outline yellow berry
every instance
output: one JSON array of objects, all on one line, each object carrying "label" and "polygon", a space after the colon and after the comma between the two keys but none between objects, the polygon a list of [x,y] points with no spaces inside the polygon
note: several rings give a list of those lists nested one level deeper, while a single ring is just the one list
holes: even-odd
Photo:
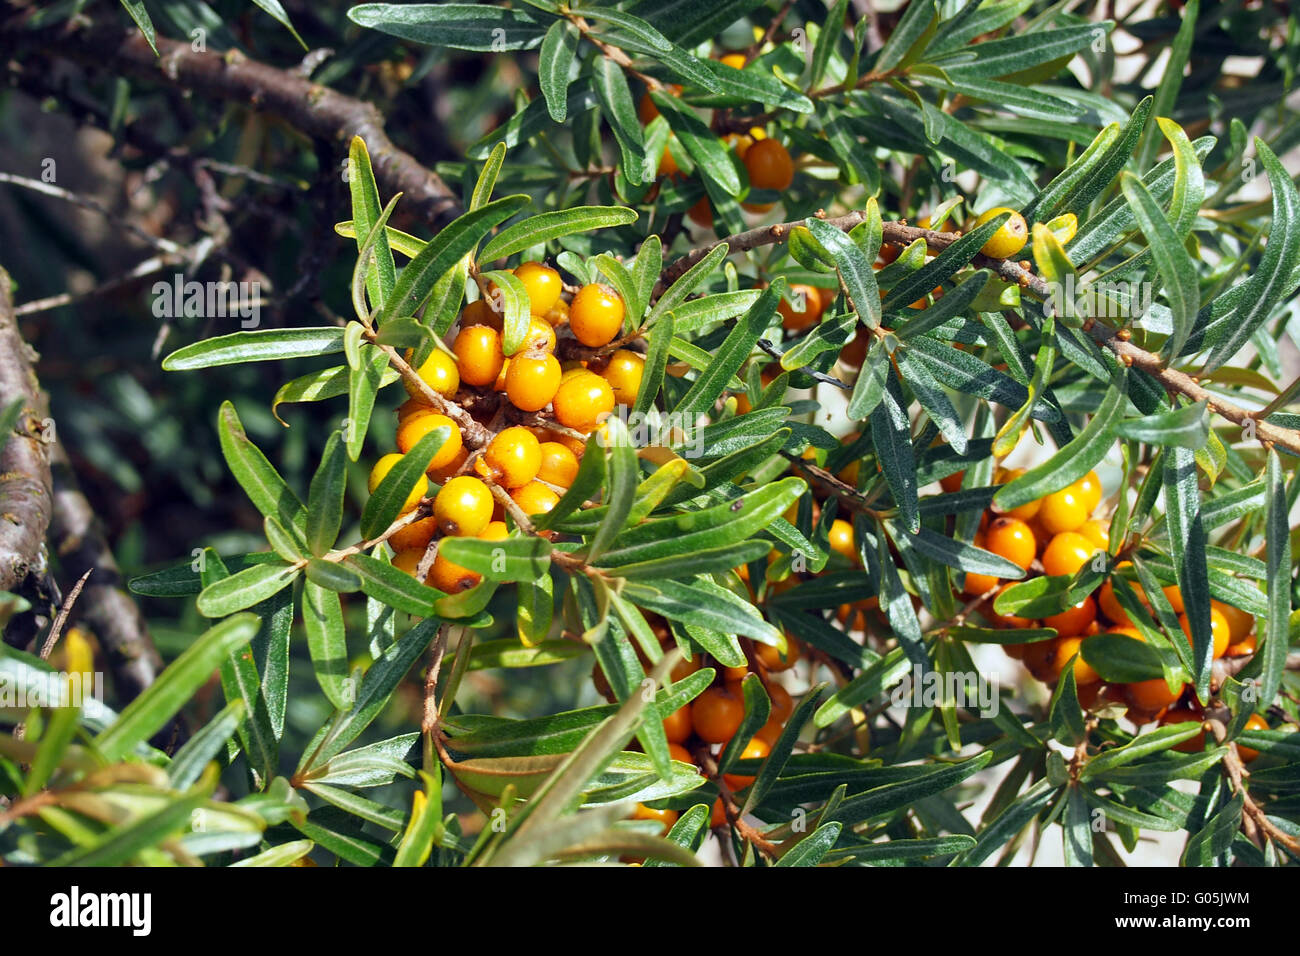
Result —
[{"label": "yellow berry", "polygon": [[560,275],[555,269],[537,262],[524,262],[514,270],[514,275],[521,280],[529,296],[531,315],[544,316],[553,307],[560,296],[563,284]]},{"label": "yellow berry", "polygon": [[613,353],[601,374],[609,384],[617,405],[631,406],[635,403],[643,375],[645,361],[640,355],[632,351],[620,349]]},{"label": "yellow berry", "polygon": [[506,374],[506,394],[512,404],[524,411],[538,411],[550,403],[560,385],[561,371],[559,362],[552,354],[532,351],[512,355]]},{"label": "yellow berry", "polygon": [[412,448],[425,436],[437,428],[445,426],[449,429],[449,436],[434,455],[427,469],[431,472],[444,468],[456,458],[463,446],[462,434],[458,425],[447,416],[433,412],[425,414],[416,414],[409,417],[400,425],[397,434],[397,444],[400,451],[404,454]]},{"label": "yellow berry", "polygon": [[507,488],[514,488],[525,484],[537,477],[541,462],[541,449],[537,437],[525,427],[514,426],[505,429],[495,436],[485,452],[483,460],[499,482]]},{"label": "yellow berry", "polygon": [[455,340],[453,346],[459,368],[460,377],[468,384],[475,386],[491,385],[496,381],[505,359],[502,349],[501,336],[497,330],[487,325],[471,325],[462,328]]},{"label": "yellow berry", "polygon": [[[454,396],[460,384],[460,377],[455,360],[439,348],[435,348],[428,358],[416,371],[419,378],[440,395],[449,398]],[[415,397],[423,394],[417,385],[403,378],[404,387],[410,396]],[[408,363],[412,356],[412,352],[408,349],[406,356]]]},{"label": "yellow berry", "polygon": [[566,488],[571,485],[579,470],[579,462],[573,451],[563,444],[553,441],[540,443],[540,467],[536,477],[544,482]]},{"label": "yellow berry", "polygon": [[448,481],[438,493],[434,502],[434,515],[440,529],[445,534],[454,536],[473,537],[484,531],[492,518],[493,500],[490,489],[480,479],[467,475],[455,477]]},{"label": "yellow berry", "polygon": [[625,310],[623,301],[614,290],[607,286],[593,283],[583,286],[574,297],[569,310],[569,322],[576,338],[585,346],[598,347],[612,341],[622,328]]},{"label": "yellow berry", "polygon": [[[381,457],[372,469],[368,479],[368,490],[373,494],[392,469],[404,456],[393,453]],[[415,508],[428,491],[428,479],[422,474],[410,492],[401,510],[402,515]]]},{"label": "yellow berry", "polygon": [[981,249],[984,255],[994,258],[1005,259],[1015,255],[1025,246],[1028,238],[1028,228],[1022,214],[1008,207],[996,207],[980,215],[975,221],[972,228],[977,228],[1004,213],[1011,213],[1010,216]]},{"label": "yellow berry", "polygon": [[510,492],[511,497],[527,515],[542,514],[551,511],[559,500],[559,496],[536,479]]},{"label": "yellow berry", "polygon": [[564,426],[586,433],[595,428],[614,407],[615,403],[614,393],[606,381],[593,373],[587,372],[575,376],[560,385],[553,398],[553,405],[556,418]]}]

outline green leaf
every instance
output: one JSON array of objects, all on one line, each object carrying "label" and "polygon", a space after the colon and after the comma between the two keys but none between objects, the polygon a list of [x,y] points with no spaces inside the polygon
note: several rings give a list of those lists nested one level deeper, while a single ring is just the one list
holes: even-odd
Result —
[{"label": "green leaf", "polygon": [[351,705],[353,689],[348,674],[348,657],[342,608],[338,594],[308,580],[303,591],[303,620],[308,647],[317,681],[326,698],[340,711]]},{"label": "green leaf", "polygon": [[959,859],[962,865],[974,867],[979,865],[995,852],[1003,848],[1034,818],[1044,809],[1056,791],[1051,782],[1045,778],[1039,780],[1021,795],[980,832],[974,846]]},{"label": "green leaf", "polygon": [[1241,827],[1245,793],[1239,790],[1225,805],[1208,820],[1204,828],[1189,838],[1179,862],[1183,866],[1213,866],[1231,846]]},{"label": "green leaf", "polygon": [[593,87],[600,103],[602,113],[614,136],[622,156],[621,170],[629,183],[635,186],[652,179],[660,157],[647,157],[645,153],[643,133],[632,96],[622,67],[607,58],[600,57],[592,67]]},{"label": "green leaf", "polygon": [[784,854],[774,865],[780,867],[795,867],[816,866],[820,863],[837,841],[843,826],[840,822],[834,821],[822,825]]},{"label": "green leaf", "polygon": [[141,32],[157,57],[158,53],[155,41],[155,28],[142,0],[120,0],[123,6],[141,31]]},{"label": "green leaf", "polygon": [[548,29],[543,39],[539,55],[538,75],[539,85],[552,119],[557,123],[565,123],[567,116],[567,94],[571,79],[571,73],[580,36],[573,23],[565,19],[557,19]]},{"label": "green leaf", "polygon": [[1185,448],[1172,447],[1165,450],[1164,469],[1164,489],[1171,561],[1176,575],[1176,582],[1182,594],[1191,633],[1193,679],[1201,699],[1206,699],[1213,655],[1213,644],[1210,625],[1210,589],[1206,559],[1206,533],[1199,516],[1200,498],[1195,460],[1192,451]]},{"label": "green leaf", "polygon": [[152,848],[191,826],[191,815],[208,803],[216,782],[216,773],[190,791],[177,796],[155,812],[144,815],[127,824],[107,829],[88,845],[74,848],[49,862],[51,866],[95,867],[121,866],[128,863],[142,851]]},{"label": "green leaf", "polygon": [[1121,180],[1121,188],[1134,213],[1137,223],[1147,240],[1169,304],[1174,331],[1161,351],[1172,357],[1179,355],[1191,332],[1199,306],[1199,284],[1195,267],[1180,238],[1154,199],[1135,175],[1125,174]]},{"label": "green leaf", "polygon": [[365,264],[366,285],[372,305],[376,308],[382,308],[396,281],[396,269],[385,231],[381,228],[371,236],[381,219],[383,213],[366,144],[360,136],[354,136],[351,141],[347,165],[347,179],[350,191],[354,228],[359,255],[367,258],[373,253],[373,267]]},{"label": "green leaf", "polygon": [[420,439],[387,474],[367,500],[361,516],[361,533],[365,539],[370,540],[380,535],[399,517],[410,494],[420,484],[431,461],[451,435],[449,427],[444,425],[434,429]]},{"label": "green leaf", "polygon": [[287,485],[262,452],[248,438],[232,403],[225,401],[219,410],[218,431],[223,455],[234,476],[255,506],[264,516],[276,518],[284,528],[293,534],[297,543],[305,547],[306,510],[300,499]]},{"label": "green leaf", "polygon": [[405,39],[434,46],[493,53],[534,48],[543,39],[543,27],[525,11],[470,3],[410,4],[371,3],[350,7],[347,17],[359,25]]},{"label": "green leaf", "polygon": [[907,4],[902,17],[893,29],[878,56],[873,68],[875,73],[883,73],[891,70],[914,58],[907,55],[928,35],[932,35],[937,24],[938,16],[933,0],[921,0]]},{"label": "green leaf", "polygon": [[168,776],[173,788],[179,790],[188,789],[197,781],[206,765],[216,757],[241,724],[249,710],[246,700],[236,697],[192,736],[177,750],[168,767]]},{"label": "green leaf", "polygon": [[[679,98],[657,91],[650,91],[652,100],[700,172],[717,185],[729,196],[739,196],[741,191],[741,181],[732,157],[717,135],[691,110],[683,104]],[[652,159],[657,163],[659,157],[647,157],[647,163]]]},{"label": "green leaf", "polygon": [[987,751],[971,758],[954,763],[926,765],[921,773],[904,780],[873,788],[859,795],[846,800],[823,818],[828,822],[837,821],[850,826],[914,804],[927,797],[944,792],[985,767],[993,758],[993,751]]},{"label": "green leaf", "polygon": [[442,229],[403,269],[381,314],[379,325],[396,316],[415,315],[434,289],[436,283],[451,270],[487,236],[495,226],[511,217],[530,202],[529,196],[515,195],[495,200],[464,214]]},{"label": "green leaf", "polygon": [[1265,705],[1271,703],[1278,691],[1286,665],[1290,637],[1292,556],[1291,537],[1288,518],[1289,504],[1279,456],[1275,449],[1269,449],[1265,473],[1266,508],[1264,525],[1267,562],[1267,613],[1264,620],[1263,645],[1258,653],[1262,666],[1259,676],[1259,700]]},{"label": "green leaf", "polygon": [[637,220],[638,215],[633,209],[617,206],[580,206],[540,214],[524,219],[505,228],[487,242],[481,251],[480,258],[485,261],[506,257],[563,236],[631,224]]},{"label": "green leaf", "polygon": [[1084,429],[1071,441],[1055,453],[1048,461],[1029,470],[1022,476],[1002,486],[994,496],[994,505],[1004,512],[1069,486],[1092,470],[1112,448],[1117,424],[1126,400],[1124,385],[1125,375],[1121,370],[1113,381],[1097,411]]},{"label": "green leaf", "polygon": [[114,723],[96,737],[94,743],[98,751],[109,761],[121,759],[163,727],[209,678],[227,656],[249,642],[257,632],[260,621],[254,614],[244,613],[230,617],[211,628],[193,642],[159,675],[158,679],[122,710]]},{"label": "green leaf", "polygon": [[273,565],[256,565],[219,580],[204,588],[197,598],[197,605],[200,613],[209,618],[221,618],[249,607],[272,596],[295,581],[300,571],[289,565],[277,564]]},{"label": "green leaf", "polygon": [[361,587],[364,593],[399,611],[425,617],[433,616],[437,602],[444,597],[443,592],[416,581],[412,576],[384,562],[365,554],[357,554],[347,558],[345,564],[361,576]]},{"label": "green leaf", "polygon": [[[720,632],[725,635],[743,635],[765,643],[777,644],[780,633],[763,619],[753,605],[703,578],[698,578],[690,583],[667,580],[653,582],[628,581],[623,590],[623,596],[634,603],[674,620]],[[709,648],[710,653],[718,656],[714,648]]]},{"label": "green leaf", "polygon": [[1148,644],[1125,634],[1115,634],[1103,633],[1087,638],[1080,647],[1084,661],[1106,681],[1123,684],[1162,678],[1164,674],[1160,654]]},{"label": "green leaf", "polygon": [[[857,314],[866,326],[873,329],[879,326],[881,319],[881,303],[872,263],[862,249],[838,229],[819,219],[811,218],[805,222],[813,236],[834,258],[837,270]],[[880,216],[873,200],[868,205],[868,215]]]},{"label": "green leaf", "polygon": [[502,335],[502,349],[507,358],[521,350],[526,342],[530,319],[530,298],[522,280],[509,270],[495,270],[483,273],[483,278],[493,283],[496,287],[494,301],[489,303],[490,307],[501,315],[503,324]]},{"label": "green leaf", "polygon": [[418,804],[419,812],[413,815],[398,847],[393,863],[393,867],[422,867],[430,856],[442,826],[441,769],[432,774],[420,772],[425,785],[425,799]]},{"label": "green leaf", "polygon": [[1116,424],[1116,433],[1121,437],[1150,444],[1197,449],[1205,446],[1210,430],[1206,399],[1201,401],[1140,418],[1122,420]]},{"label": "green leaf", "polygon": [[470,569],[491,580],[527,582],[535,581],[548,574],[552,548],[550,542],[542,538],[531,536],[513,536],[504,540],[493,541],[463,537],[444,537],[439,544],[439,553],[454,563]]},{"label": "green leaf", "polygon": [[910,419],[895,378],[887,372],[886,388],[882,391],[880,408],[870,418],[871,434],[883,475],[894,497],[904,529],[912,533],[919,529],[918,488],[916,474],[915,451],[912,444]]},{"label": "green leaf", "polygon": [[[677,278],[660,297],[647,318],[646,326],[653,326],[657,320],[669,312],[687,308],[686,299],[699,285],[714,274],[728,255],[729,247],[723,242],[714,247]],[[748,308],[752,308],[760,294],[755,291],[753,301]],[[690,327],[683,327],[684,332]]]},{"label": "green leaf", "polygon": [[951,400],[938,382],[930,373],[923,360],[917,360],[911,351],[901,347],[894,352],[900,374],[907,382],[918,402],[941,433],[957,454],[962,455],[966,454],[968,442],[967,427]]},{"label": "green leaf", "polygon": [[349,370],[349,415],[347,423],[347,438],[346,445],[348,457],[354,461],[358,460],[366,437],[378,390],[381,386],[384,372],[388,367],[388,356],[383,350],[372,345],[362,345],[360,352],[360,368]]},{"label": "green leaf", "polygon": [[785,287],[785,280],[779,277],[766,289],[743,319],[738,322],[715,352],[708,368],[702,371],[674,409],[674,414],[689,422],[709,409],[747,358],[775,314]]},{"label": "green leaf", "polygon": [[1094,39],[1099,30],[1109,32],[1114,26],[1113,21],[1106,21],[1062,27],[1054,30],[1024,34],[987,41],[971,48],[936,58],[933,62],[955,79],[961,77],[998,77],[1020,72],[1079,51]]},{"label": "green leaf", "polygon": [[332,548],[337,539],[341,525],[346,491],[346,452],[340,432],[334,431],[328,438],[318,467],[311,482],[307,507],[306,537],[309,554],[320,555]]},{"label": "green leaf", "polygon": [[318,328],[270,329],[238,332],[202,340],[172,352],[162,362],[163,369],[170,371],[185,371],[240,363],[314,357],[342,352],[344,329],[336,327]]},{"label": "green leaf", "polygon": [[1101,777],[1118,768],[1123,767],[1149,756],[1170,750],[1175,745],[1196,736],[1203,731],[1199,723],[1190,721],[1184,723],[1168,725],[1142,734],[1125,745],[1104,751],[1087,762],[1078,776],[1081,780]]}]

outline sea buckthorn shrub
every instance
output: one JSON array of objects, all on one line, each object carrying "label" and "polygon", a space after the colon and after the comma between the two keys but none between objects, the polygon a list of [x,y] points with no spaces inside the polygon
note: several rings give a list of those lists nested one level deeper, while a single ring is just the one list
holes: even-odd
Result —
[{"label": "sea buckthorn shrub", "polygon": [[[196,641],[232,702],[220,752],[240,755],[254,790],[295,803],[287,819],[323,858],[358,864],[605,862],[644,865],[978,865],[998,858],[1106,865],[1129,858],[1141,837],[1160,832],[1165,863],[1259,865],[1300,860],[1297,762],[1293,527],[1300,417],[1279,339],[1297,334],[1289,303],[1300,281],[1300,196],[1280,159],[1295,139],[1264,107],[1212,84],[1230,36],[1192,2],[1133,29],[1151,59],[1169,51],[1154,89],[1114,73],[1116,25],[1088,4],[916,2],[865,20],[847,3],[656,5],[360,5],[349,14],[377,50],[434,47],[434,61],[509,56],[513,87],[492,127],[435,169],[459,194],[438,229],[396,218],[419,197],[395,195],[360,137],[350,140],[336,241],[353,257],[347,321],[198,338],[163,359],[170,371],[292,357],[319,363],[285,392],[293,401],[334,401],[334,425],[309,481],[294,488],[247,434],[232,402],[216,410],[224,458],[264,519],[265,549],[210,556],[197,582],[175,567],[138,579],[137,590],[191,601],[215,626]],[[296,616],[327,721],[287,773],[258,707],[272,674],[238,648],[288,633]],[[1271,81],[1291,78],[1296,43],[1262,11],[1252,45]],[[356,793],[382,779],[402,802],[375,810]],[[535,707],[537,675],[549,675],[563,707]],[[138,743],[108,729],[111,759]]]}]

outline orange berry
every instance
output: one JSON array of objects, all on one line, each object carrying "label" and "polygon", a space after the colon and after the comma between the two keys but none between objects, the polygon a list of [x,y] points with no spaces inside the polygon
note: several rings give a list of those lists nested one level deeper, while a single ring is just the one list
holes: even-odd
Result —
[{"label": "orange berry", "polygon": [[740,698],[724,687],[715,687],[704,690],[690,705],[692,727],[696,735],[702,740],[709,743],[727,743],[739,728],[744,716],[744,705]]},{"label": "orange berry", "polygon": [[[740,759],[759,759],[766,758],[770,752],[770,747],[768,743],[759,737],[755,736],[748,742],[740,755]],[[728,787],[733,791],[742,789],[751,785],[756,777],[729,773],[724,775],[724,779]]]},{"label": "orange berry", "polygon": [[425,548],[413,549],[396,551],[391,562],[392,566],[418,579],[418,566],[425,553]]},{"label": "orange berry", "polygon": [[425,582],[440,591],[449,594],[456,594],[473,588],[482,580],[480,575],[445,558],[439,550]]},{"label": "orange berry", "polygon": [[579,464],[577,458],[569,448],[559,442],[552,441],[541,442],[539,447],[540,457],[539,471],[536,477],[542,481],[565,488],[569,487],[577,475]]},{"label": "orange berry", "polygon": [[388,543],[395,552],[416,551],[423,553],[434,536],[437,530],[437,523],[434,517],[426,517],[405,526],[392,534],[388,539]]},{"label": "orange berry", "polygon": [[1026,244],[1029,234],[1026,222],[1021,214],[1008,207],[995,207],[980,215],[972,225],[972,229],[977,228],[1004,212],[1008,212],[1012,214],[985,244],[981,250],[983,254],[992,258],[1006,259],[1018,253]]},{"label": "orange berry", "polygon": [[694,764],[692,756],[686,748],[679,743],[669,742],[668,748],[671,760],[677,761],[688,764]]},{"label": "orange berry", "polygon": [[612,341],[622,328],[625,310],[623,301],[615,291],[608,286],[593,283],[583,286],[574,297],[569,310],[570,325],[576,338],[585,346],[598,347]]},{"label": "orange berry", "polygon": [[1170,691],[1164,677],[1131,683],[1127,687],[1128,702],[1136,709],[1144,714],[1156,714],[1176,701],[1182,695],[1182,688]]},{"label": "orange berry", "polygon": [[1095,471],[1089,471],[1087,474],[1074,483],[1073,487],[1082,499],[1087,512],[1090,513],[1096,509],[1102,500],[1102,489],[1100,481]]},{"label": "orange berry", "polygon": [[404,454],[409,451],[425,436],[440,427],[447,427],[450,434],[433,456],[428,467],[430,472],[443,468],[452,462],[463,447],[462,433],[459,427],[451,418],[438,413],[430,412],[410,416],[399,426],[396,438],[397,447]]},{"label": "orange berry", "polygon": [[493,501],[490,489],[480,479],[467,475],[453,477],[438,493],[434,502],[434,516],[438,521],[439,528],[447,535],[469,537],[477,536],[485,530],[492,519]]},{"label": "orange berry", "polygon": [[1042,499],[1042,505],[1037,518],[1048,532],[1052,534],[1078,530],[1087,520],[1089,511],[1079,493],[1071,486],[1048,495]]},{"label": "orange berry", "polygon": [[664,719],[663,724],[666,737],[670,743],[680,745],[690,738],[692,731],[692,725],[690,705],[685,705],[670,714]]},{"label": "orange berry", "polygon": [[509,535],[509,528],[503,520],[499,520],[493,519],[487,526],[478,536],[482,540],[496,541],[508,539]]},{"label": "orange berry", "polygon": [[773,713],[765,724],[756,732],[755,737],[762,740],[770,747],[775,745],[785,728],[784,723]]},{"label": "orange berry", "polygon": [[974,597],[982,595],[999,586],[1001,579],[997,577],[973,572],[966,572],[963,588],[963,593],[968,596]]},{"label": "orange berry", "polygon": [[646,820],[659,822],[662,826],[661,835],[666,835],[678,818],[678,812],[670,809],[657,809],[649,807],[642,803],[637,803],[632,815],[632,820]]},{"label": "orange berry", "polygon": [[[1036,499],[1008,511],[1001,512],[1009,517],[1013,517],[1023,521],[1028,522],[1036,517],[1041,507],[1042,499]],[[999,469],[999,473],[995,477],[995,483],[1002,484],[1008,483],[1020,477],[1026,473],[1025,469]]]},{"label": "orange berry", "polygon": [[[1210,616],[1212,633],[1213,655],[1215,659],[1222,657],[1226,652],[1230,643],[1230,628],[1227,620],[1219,610],[1211,607]],[[1185,613],[1179,615],[1179,624],[1190,645],[1192,640],[1190,621]]]},{"label": "orange berry", "polygon": [[[403,456],[399,454],[389,454],[382,457],[377,461],[368,478],[368,490],[373,494],[383,480]],[[428,490],[428,481],[426,477],[421,475],[412,489],[403,505],[401,513],[405,514],[417,506]]]},{"label": "orange berry", "polygon": [[1090,596],[1085,596],[1078,604],[1059,613],[1044,618],[1042,623],[1046,627],[1055,629],[1062,638],[1080,635],[1095,621],[1097,611],[1094,599]]},{"label": "orange berry", "polygon": [[1023,569],[1028,569],[1036,555],[1036,543],[1033,532],[1027,524],[1019,519],[1002,516],[991,522],[985,536],[985,549],[1010,561]]},{"label": "orange berry", "polygon": [[559,496],[549,488],[538,481],[534,480],[511,491],[510,496],[527,515],[543,514],[552,510],[559,500]]},{"label": "orange berry", "polygon": [[461,329],[453,344],[461,378],[469,385],[484,386],[495,383],[505,359],[502,349],[501,336],[497,330],[487,325],[469,325]]},{"label": "orange berry", "polygon": [[762,139],[749,147],[743,159],[752,188],[764,190],[782,191],[790,187],[794,177],[794,165],[790,154],[782,144],[774,139]]},{"label": "orange berry", "polygon": [[1253,654],[1257,648],[1257,638],[1255,634],[1248,635],[1239,642],[1232,643],[1225,652],[1225,656],[1230,657],[1238,657]]},{"label": "orange berry", "polygon": [[832,524],[828,532],[828,542],[830,549],[843,557],[852,564],[856,564],[858,560],[858,554],[854,538],[853,525],[848,521],[838,518],[833,520]]},{"label": "orange berry", "polygon": [[561,369],[558,361],[552,354],[544,352],[525,352],[512,356],[506,375],[506,393],[510,402],[523,411],[539,411],[550,403],[560,385]]},{"label": "orange berry", "polygon": [[[1244,730],[1266,731],[1270,729],[1267,719],[1258,714],[1252,714],[1245,723]],[[1259,751],[1238,743],[1237,750],[1242,761],[1251,762],[1259,756]]]},{"label": "orange berry", "polygon": [[680,174],[680,169],[671,151],[669,144],[667,142],[663,151],[660,157],[656,172],[656,177],[674,176]]},{"label": "orange berry", "polygon": [[949,493],[954,493],[961,489],[964,476],[964,470],[946,476],[940,480],[940,484],[943,491]]},{"label": "orange berry", "polygon": [[1254,616],[1234,606],[1212,599],[1211,607],[1218,611],[1228,623],[1231,641],[1234,645],[1245,641],[1254,629],[1255,625]]},{"label": "orange berry", "polygon": [[494,309],[491,303],[484,299],[479,299],[467,304],[461,313],[459,322],[461,329],[473,325],[479,325],[491,327],[499,333],[503,330],[504,319],[502,314]]},{"label": "orange berry", "polygon": [[434,411],[433,407],[422,399],[421,395],[410,398],[397,408],[397,415],[399,427],[406,419],[418,414],[426,414]]},{"label": "orange berry", "polygon": [[545,316],[559,299],[563,285],[562,279],[556,270],[541,263],[531,261],[523,263],[514,269],[513,273],[523,284],[528,294],[531,314],[535,316]]},{"label": "orange berry", "polygon": [[1063,532],[1053,536],[1043,554],[1042,563],[1045,575],[1052,576],[1074,575],[1087,563],[1096,549],[1087,538],[1076,532]]},{"label": "orange berry", "polygon": [[469,457],[469,450],[462,446],[452,460],[444,466],[437,468],[431,468],[428,472],[429,477],[441,484],[460,473],[461,469]]},{"label": "orange berry", "polygon": [[551,309],[543,316],[550,325],[555,328],[568,322],[569,314],[569,305],[567,301],[560,297],[553,305]]},{"label": "orange berry", "polygon": [[594,373],[584,371],[561,384],[553,397],[553,407],[556,418],[561,424],[578,431],[589,432],[613,410],[615,403],[613,391],[605,380]]},{"label": "orange berry", "polygon": [[815,287],[801,283],[794,283],[789,288],[789,303],[783,298],[779,303],[777,309],[782,318],[782,327],[788,331],[801,331],[819,323],[823,310],[820,294]]},{"label": "orange berry", "polygon": [[1034,642],[1024,645],[1020,658],[1023,664],[1036,679],[1044,681],[1054,680],[1057,675],[1053,670],[1056,657],[1056,650],[1059,639],[1046,640]]},{"label": "orange berry", "polygon": [[742,53],[730,53],[720,57],[720,62],[735,69],[744,69],[746,62],[746,56]]},{"label": "orange berry", "polygon": [[1109,546],[1109,522],[1096,519],[1089,519],[1077,531],[1086,538],[1099,550],[1106,550]]},{"label": "orange berry", "polygon": [[787,650],[786,657],[782,658],[777,648],[771,645],[759,643],[755,645],[755,654],[767,670],[773,672],[780,672],[793,667],[800,657],[800,644],[792,637],[787,634]]},{"label": "orange berry", "polygon": [[771,705],[770,717],[782,723],[788,720],[793,715],[794,703],[789,693],[782,685],[772,682],[767,687]]},{"label": "orange berry", "polygon": [[[453,397],[459,387],[460,377],[455,360],[439,348],[435,348],[427,359],[416,371],[418,377],[434,391],[447,398]],[[415,397],[423,394],[416,385],[404,378],[403,383],[409,396]],[[411,350],[407,350],[406,359],[409,363],[412,357]]]},{"label": "orange berry", "polygon": [[721,795],[715,801],[710,810],[710,827],[720,827],[725,826],[729,823]]},{"label": "orange berry", "polygon": [[515,488],[525,484],[537,477],[541,464],[541,448],[536,436],[526,428],[514,426],[505,429],[495,436],[484,453],[483,459],[498,481],[507,488]]},{"label": "orange berry", "polygon": [[687,216],[691,221],[704,228],[713,228],[713,212],[707,193],[689,208]]},{"label": "orange berry", "polygon": [[616,405],[634,406],[639,390],[646,361],[638,354],[629,350],[619,349],[612,354],[600,374],[608,383],[613,393]]},{"label": "orange berry", "polygon": [[[1058,677],[1068,663],[1079,652],[1083,637],[1060,637],[1055,650],[1055,660],[1053,665]],[[1100,677],[1091,666],[1086,663],[1081,655],[1074,661],[1073,670],[1076,685],[1084,686],[1099,682]]]}]

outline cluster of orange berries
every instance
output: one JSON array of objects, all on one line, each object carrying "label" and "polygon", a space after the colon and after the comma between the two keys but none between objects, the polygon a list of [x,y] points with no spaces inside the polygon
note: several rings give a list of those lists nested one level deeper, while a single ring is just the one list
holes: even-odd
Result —
[{"label": "cluster of orange berries", "polygon": [[[471,417],[479,406],[473,399],[494,392],[502,393],[513,407],[523,413],[546,412],[561,428],[515,425],[500,430],[477,452],[467,447],[460,424],[429,402],[423,389],[411,381],[404,381],[409,398],[398,410],[397,452],[382,457],[371,472],[369,486],[372,493],[397,462],[427,434],[443,426],[450,433],[404,504],[403,515],[416,508],[428,493],[430,480],[439,484],[430,516],[405,525],[387,539],[395,554],[393,564],[415,576],[430,544],[438,535],[473,536],[497,541],[508,534],[501,502],[494,496],[493,486],[504,490],[527,516],[549,512],[575,478],[586,439],[618,404],[632,405],[640,385],[645,362],[639,354],[622,348],[597,361],[575,361],[563,366],[554,354],[561,334],[570,335],[581,345],[595,348],[609,344],[622,329],[625,308],[617,293],[602,284],[587,284],[566,301],[560,273],[545,264],[527,261],[513,271],[529,295],[530,321],[522,348],[507,357],[503,347],[503,316],[484,298],[468,303],[459,317],[458,330],[449,348],[440,342],[414,373],[430,390],[449,403],[470,407]],[[446,593],[457,593],[479,584],[479,575],[436,555],[424,581]]]},{"label": "cluster of orange berries", "polygon": [[[966,573],[962,591],[969,597],[987,596],[980,610],[992,626],[1003,628],[1050,628],[1058,632],[1055,638],[1031,643],[1002,645],[1009,656],[1021,661],[1035,678],[1049,684],[1055,682],[1071,662],[1079,700],[1086,709],[1099,703],[1125,703],[1128,717],[1138,725],[1155,721],[1166,724],[1204,718],[1190,686],[1171,691],[1163,677],[1127,684],[1107,684],[1078,652],[1086,638],[1101,633],[1120,634],[1145,642],[1145,636],[1123,608],[1109,579],[1074,606],[1039,621],[996,612],[993,600],[1013,584],[984,574]],[[1093,516],[1103,497],[1097,474],[1091,471],[1071,486],[1006,512],[985,511],[974,544],[1004,558],[1028,572],[1038,571],[1049,576],[1073,576],[1109,544],[1109,522]],[[1252,654],[1256,645],[1254,616],[1217,600],[1210,601],[1214,658]],[[1180,589],[1174,584],[1162,588],[1190,645],[1191,629]],[[1021,469],[1000,470],[994,480],[1003,484],[1023,475]],[[962,485],[960,472],[943,479],[944,490],[955,491]],[[1204,734],[1177,746],[1182,750],[1201,750]],[[1267,722],[1254,714],[1248,727],[1267,730]],[[1139,587],[1135,593],[1149,611],[1150,600]],[[1254,754],[1243,747],[1243,756]],[[1120,570],[1131,563],[1120,562]]]},{"label": "cluster of orange berries", "polygon": [[[701,654],[678,664],[670,674],[674,684],[707,665],[716,670],[715,682],[691,701],[662,721],[672,760],[699,765],[696,754],[715,746],[719,754],[737,733],[746,713],[741,683],[748,673],[756,673],[762,679],[771,703],[769,718],[744,747],[739,759],[763,759],[767,757],[794,711],[794,701],[789,691],[771,676],[791,669],[801,658],[801,647],[794,637],[787,635],[787,649],[784,656],[773,646],[741,639],[748,661],[746,666],[725,667]],[[658,820],[664,823],[665,833],[677,818],[676,811],[638,806],[633,818]],[[665,622],[650,614],[651,625],[664,649],[676,645]],[[755,778],[745,774],[727,773],[722,777],[729,791],[739,791],[751,785]],[[615,697],[597,665],[591,674],[597,690],[612,703]],[[711,826],[721,826],[728,822],[720,796],[712,807]]]}]

